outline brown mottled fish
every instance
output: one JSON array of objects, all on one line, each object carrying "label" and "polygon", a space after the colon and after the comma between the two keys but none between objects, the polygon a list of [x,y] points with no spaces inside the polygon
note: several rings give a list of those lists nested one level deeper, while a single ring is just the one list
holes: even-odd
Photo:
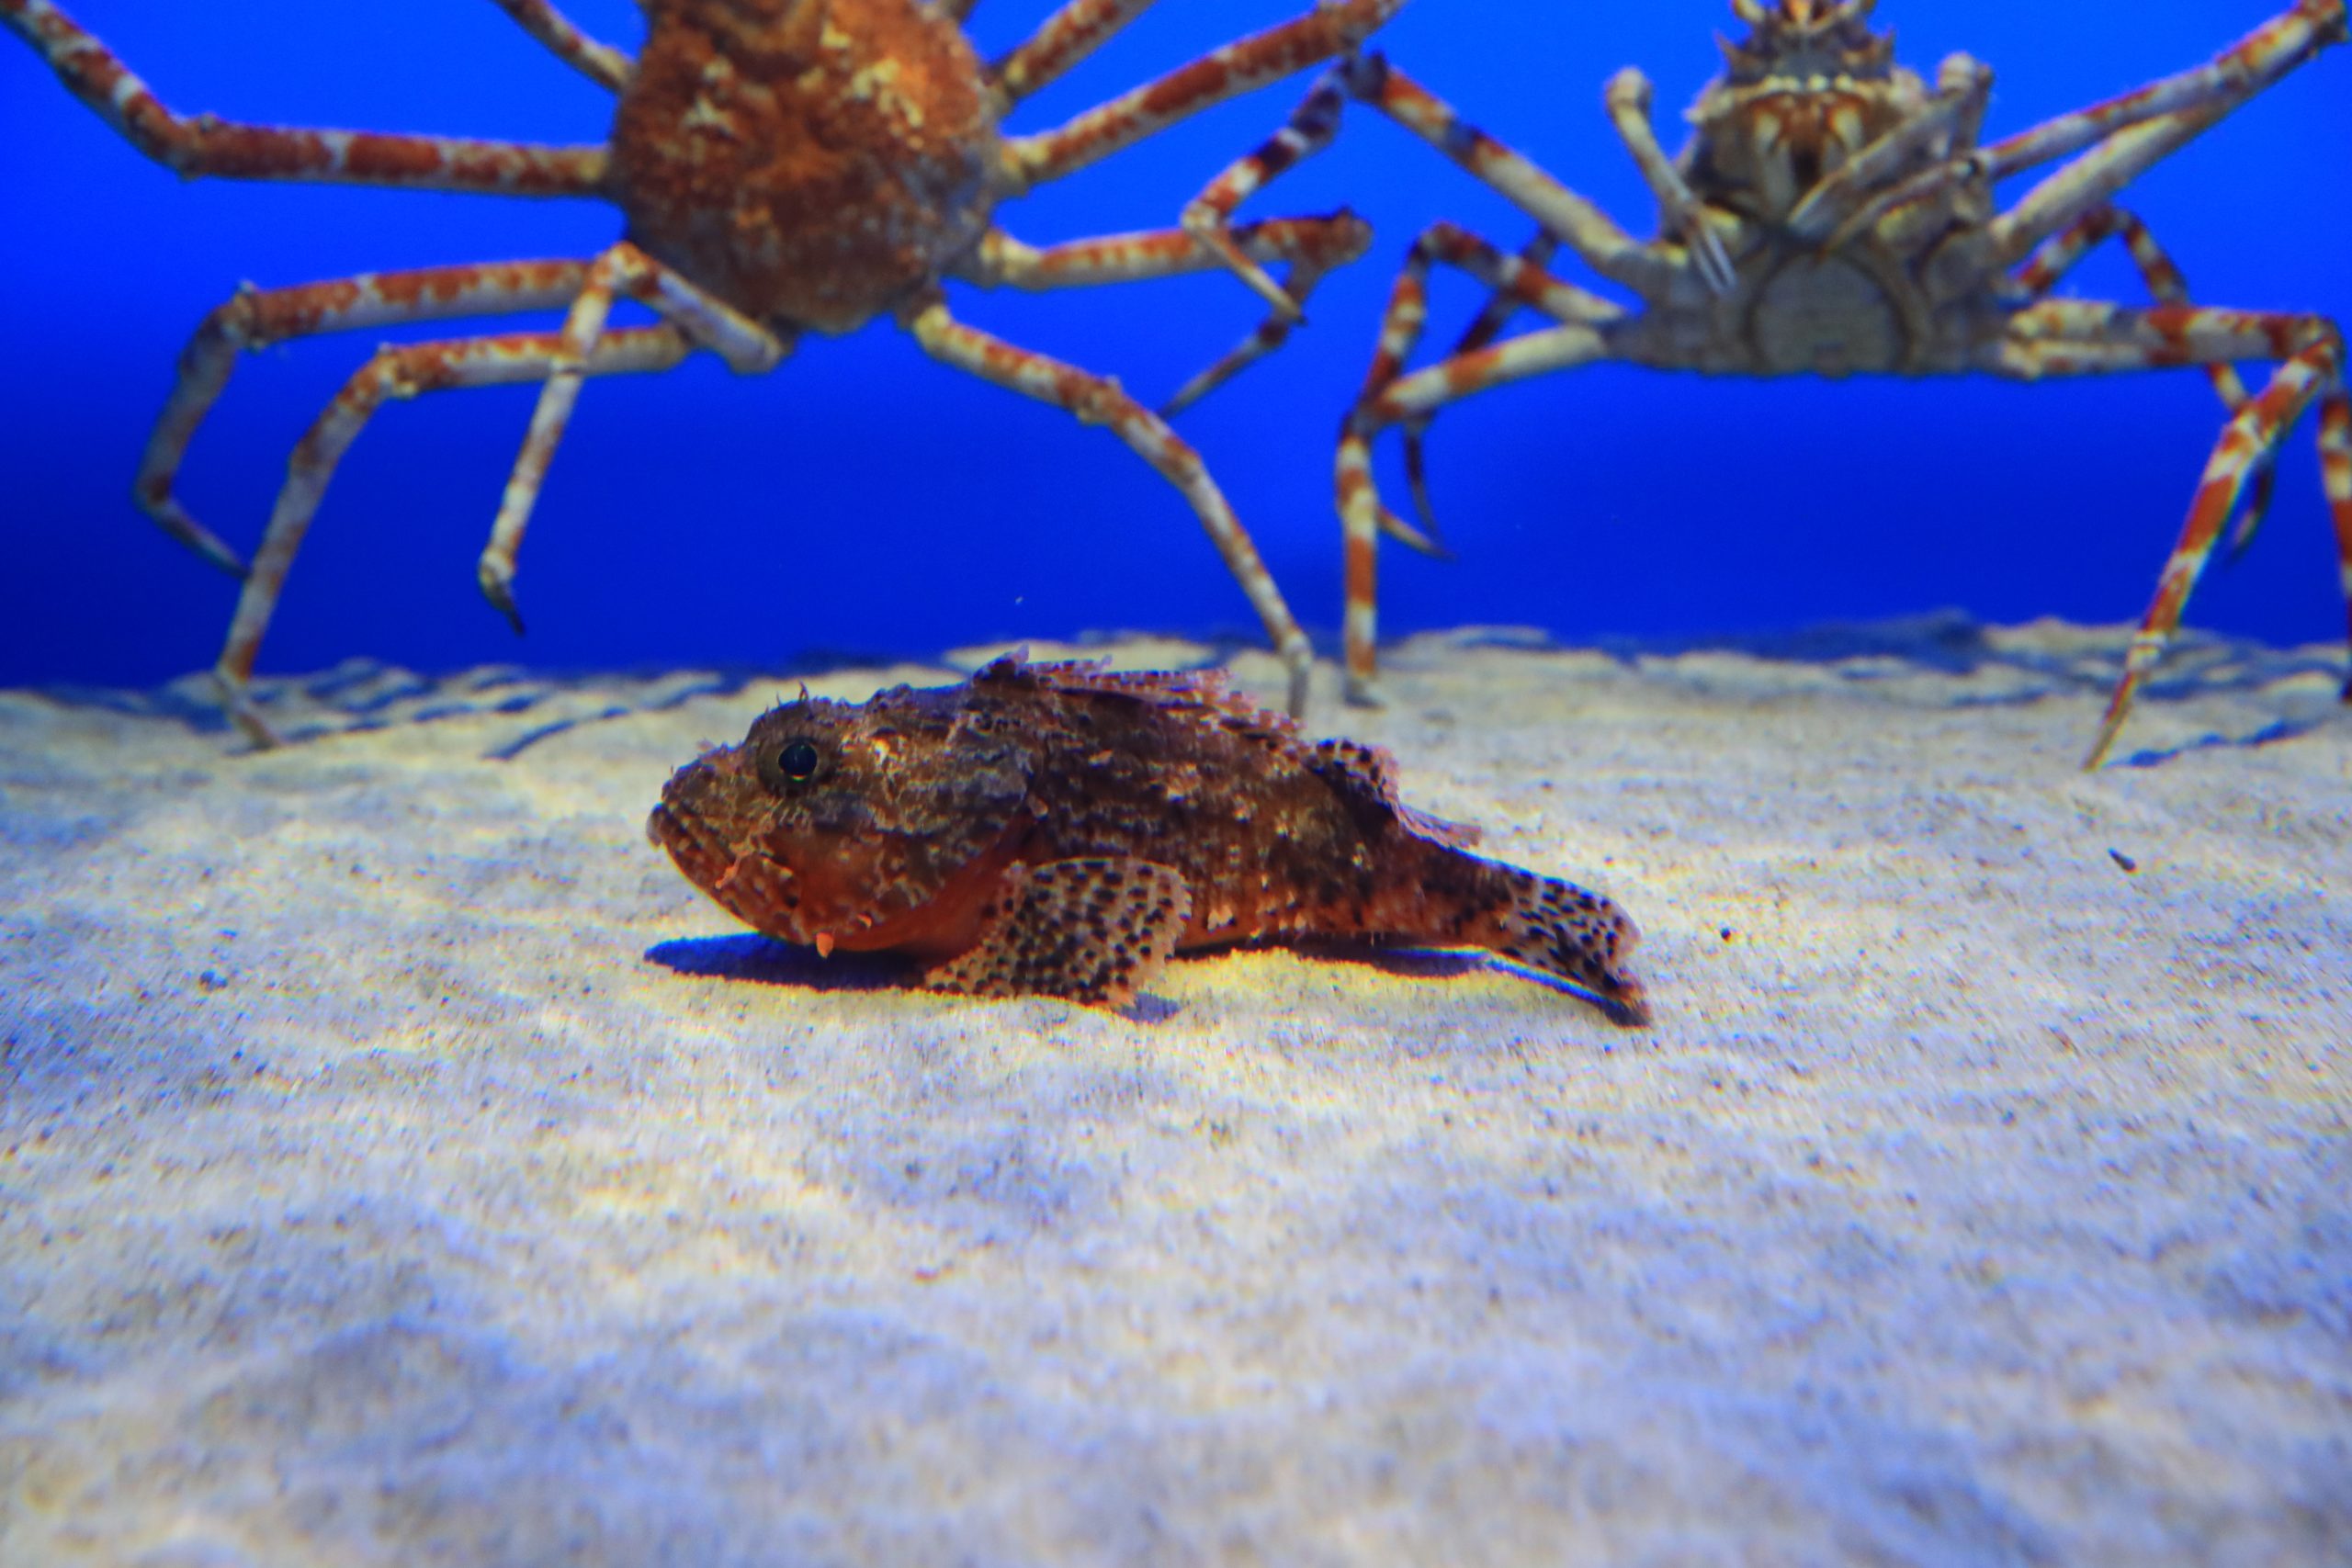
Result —
[{"label": "brown mottled fish", "polygon": [[740,745],[712,749],[671,777],[648,829],[689,879],[745,922],[770,936],[831,952],[897,950],[922,964],[929,986],[982,996],[1035,993],[1120,1006],[1172,953],[1262,939],[1333,938],[1487,950],[1566,982],[1624,1025],[1647,1021],[1644,990],[1624,968],[1637,932],[1612,902],[1576,886],[1465,853],[1476,834],[1404,806],[1387,754],[1344,739],[1308,744],[1291,721],[1229,692],[1220,673],[1112,672],[1093,663],[1035,664],[1001,658],[959,686],[887,689],[862,705],[804,696],[761,716]]}]

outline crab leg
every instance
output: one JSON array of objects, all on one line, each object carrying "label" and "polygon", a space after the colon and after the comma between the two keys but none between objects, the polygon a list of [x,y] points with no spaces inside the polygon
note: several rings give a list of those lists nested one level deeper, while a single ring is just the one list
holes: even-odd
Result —
[{"label": "crab leg", "polygon": [[356,184],[525,196],[586,196],[603,189],[608,155],[603,146],[555,146],[483,140],[269,127],[224,121],[205,114],[185,118],[165,107],[142,80],[48,0],[0,0],[0,20],[39,50],[67,88],[141,151],[187,178],[205,175]]},{"label": "crab leg", "polygon": [[[1405,0],[1321,0],[1309,14],[1216,51],[1046,132],[1009,140],[1004,148],[1001,176],[1016,192],[1064,176],[1183,118],[1317,62],[1350,51],[1400,8]],[[1233,205],[1272,174],[1262,169],[1219,206],[1216,193],[1234,180],[1231,168],[1185,208],[1182,222],[1284,320],[1297,320],[1298,303],[1231,241],[1229,219]],[[1121,0],[1102,0],[1101,8],[1125,20]],[[1256,164],[1264,149],[1238,162],[1235,168]],[[1312,111],[1313,94],[1292,118]]]},{"label": "crab leg", "polygon": [[1338,65],[1351,96],[1374,107],[1440,151],[1560,240],[1600,274],[1651,299],[1663,299],[1690,265],[1679,247],[1671,249],[1637,243],[1599,207],[1565,186],[1521,154],[1463,120],[1457,111],[1374,54]]},{"label": "crab leg", "polygon": [[605,88],[618,93],[628,85],[634,72],[634,63],[626,53],[592,39],[556,9],[550,0],[492,0],[532,37],[560,59]]},{"label": "crab leg", "polygon": [[[2321,403],[2319,436],[2323,475],[2338,544],[2340,567],[2348,603],[2352,603],[2352,413],[2342,385],[2342,344],[2335,343],[2300,353],[2280,367],[2268,388],[2232,418],[2209,461],[2179,537],[2159,578],[2158,589],[2129,646],[2123,675],[2110,697],[2097,738],[2084,762],[2087,770],[2101,764],[2120,729],[2137,693],[2177,628],[2188,597],[2236,502],[2250,466],[2267,451],[2314,400]],[[2347,616],[2347,637],[2352,638],[2352,615]],[[2352,677],[2344,689],[2352,701]]]},{"label": "crab leg", "polygon": [[[1222,259],[1186,230],[1175,229],[1071,242],[1041,250],[992,229],[952,274],[983,287],[1007,286],[1030,290],[1086,287],[1193,273],[1218,266]],[[1361,220],[1345,211],[1326,217],[1266,220],[1234,231],[1234,239],[1250,260],[1288,262],[1284,292],[1303,302],[1328,272],[1360,257],[1369,246],[1372,232]],[[1160,412],[1167,417],[1286,341],[1293,322],[1271,314],[1243,344],[1189,382]]]},{"label": "crab leg", "polygon": [[[1346,694],[1351,702],[1372,703],[1376,655],[1377,541],[1384,531],[1416,548],[1434,550],[1433,543],[1381,503],[1370,471],[1369,443],[1378,430],[1391,423],[1423,422],[1436,407],[1492,386],[1609,356],[1609,345],[1598,328],[1623,318],[1622,310],[1451,224],[1440,222],[1418,238],[1392,289],[1376,352],[1356,404],[1347,420],[1335,459],[1335,487],[1342,525],[1346,569],[1344,626]],[[1536,308],[1564,324],[1451,358],[1410,375],[1400,374],[1425,328],[1427,273],[1436,260],[1463,269],[1514,305]]]},{"label": "crab leg", "polygon": [[740,374],[763,373],[778,364],[792,345],[629,244],[622,241],[595,258],[571,309],[553,360],[478,566],[479,581],[486,597],[521,631],[522,625],[512,591],[517,553],[542,484],[616,297],[626,296],[648,306],[695,344],[717,354]]},{"label": "crab leg", "polygon": [[2184,110],[2198,111],[2215,107],[2225,112],[2272,85],[2328,43],[2344,41],[2346,31],[2346,0],[2301,0],[2207,63],[2160,80],[2085,109],[2060,116],[1985,147],[1988,172],[1997,179],[2077,152],[2122,130]]},{"label": "crab leg", "polygon": [[2112,694],[2085,767],[2097,768],[2110,750],[2138,692],[2177,627],[2191,591],[2253,473],[2265,464],[2306,408],[2317,401],[2323,479],[2336,534],[2348,610],[2352,610],[2352,410],[2346,405],[2344,344],[2338,329],[2323,318],[2195,308],[2126,309],[2087,301],[2049,301],[2017,315],[1994,368],[2020,379],[2055,374],[2093,374],[2269,356],[2284,359],[2263,391],[2236,410],[2217,442],[2154,597],[2130,646],[2123,674]]},{"label": "crab leg", "polygon": [[[1434,544],[1437,530],[1427,482],[1425,440],[1434,412],[1400,422],[1404,465],[1422,534]],[[1519,309],[1521,302],[1507,294],[1493,294],[1445,357],[1456,358],[1485,347],[1496,340]],[[1554,236],[1541,231],[1517,254],[1522,265],[1547,269],[1559,243]]]},{"label": "crab leg", "polygon": [[[2301,4],[2256,29],[2206,67],[2171,81],[2200,80],[2208,84],[2198,105],[2128,124],[2096,148],[2043,180],[1987,228],[1991,252],[1996,265],[2006,268],[2060,230],[2312,57],[2326,44],[2344,40],[2347,28],[2346,0],[2301,0]],[[2039,133],[2030,131],[1987,149],[1996,170],[2005,169],[2014,145]]]},{"label": "crab leg", "polygon": [[943,302],[934,298],[902,308],[899,321],[931,356],[1014,392],[1065,409],[1085,423],[1105,424],[1182,492],[1193,507],[1229,570],[1260,615],[1289,673],[1288,709],[1295,716],[1304,712],[1312,651],[1248,535],[1196,453],[1159,418],[1124,392],[1114,380],[1020,348],[956,321]]},{"label": "crab leg", "polygon": [[[2093,248],[2111,235],[2121,235],[2130,255],[2152,296],[2161,304],[2186,308],[2191,304],[2184,276],[2141,221],[2133,214],[2109,204],[2094,209],[2042,245],[2016,275],[2017,283],[2035,299],[2041,299]],[[2266,459],[2248,481],[2246,504],[2226,548],[2232,558],[2247,548],[2267,515],[2275,488],[2276,468]],[[2216,361],[2203,367],[2225,409],[2234,414],[2249,396],[2233,364]]]},{"label": "crab leg", "polygon": [[[1007,287],[1037,291],[1145,280],[1206,271],[1221,265],[1220,258],[1204,250],[1195,236],[1179,228],[1073,241],[1038,249],[998,229],[985,234],[970,258],[955,268],[953,276],[983,287]],[[1372,236],[1367,224],[1345,211],[1327,217],[1271,220],[1236,229],[1233,238],[1251,259],[1314,265],[1319,274],[1362,255]]]},{"label": "crab leg", "polygon": [[166,532],[233,575],[243,575],[245,565],[228,545],[190,515],[173,492],[177,471],[192,437],[223,389],[240,350],[257,350],[294,338],[335,332],[463,316],[563,307],[576,295],[586,276],[587,264],[571,259],[428,268],[378,274],[271,290],[244,288],[208,315],[181,354],[175,387],[149,439],[134,486],[136,502]]},{"label": "crab leg", "polygon": [[[215,674],[225,705],[242,730],[259,746],[275,745],[278,739],[245,694],[259,648],[291,565],[335,468],[348,446],[384,400],[446,389],[542,379],[560,364],[563,345],[558,334],[541,333],[383,347],[354,374],[293,450],[285,482],[246,580]],[[582,367],[587,375],[665,371],[684,358],[693,345],[684,334],[668,324],[616,331],[606,335]]]},{"label": "crab leg", "polygon": [[[1289,328],[1304,318],[1299,303],[1237,245],[1229,220],[1242,200],[1306,157],[1325,150],[1336,137],[1345,104],[1344,68],[1336,67],[1322,73],[1274,136],[1220,172],[1182,211],[1182,226],[1219,255],[1227,266],[1268,302],[1273,313],[1266,326],[1283,329],[1267,347],[1277,345]],[[1235,369],[1267,350],[1244,344]],[[1193,395],[1204,395],[1214,382]]]},{"label": "crab leg", "polygon": [[1063,75],[1152,5],[1156,0],[1068,0],[1035,34],[992,64],[989,73],[1006,107],[1019,102]]},{"label": "crab leg", "polygon": [[1683,238],[1695,269],[1711,291],[1720,296],[1729,294],[1736,282],[1730,256],[1710,210],[1697,197],[1659,143],[1651,116],[1654,87],[1639,70],[1628,66],[1612,76],[1604,90],[1604,104],[1611,119],[1657,201],[1666,230]]},{"label": "crab leg", "polygon": [[1324,0],[1306,15],[1212,51],[1166,75],[1083,113],[1054,130],[1006,141],[1002,169],[1014,194],[1067,175],[1173,124],[1230,98],[1349,51],[1401,8],[1406,0]]}]

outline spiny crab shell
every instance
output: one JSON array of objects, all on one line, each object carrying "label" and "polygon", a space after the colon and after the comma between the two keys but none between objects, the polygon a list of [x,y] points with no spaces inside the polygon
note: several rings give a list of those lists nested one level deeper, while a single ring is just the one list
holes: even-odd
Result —
[{"label": "spiny crab shell", "polygon": [[612,142],[612,188],[639,247],[745,311],[767,321],[838,333],[853,330],[933,279],[980,237],[998,195],[998,111],[975,50],[951,17],[919,0],[651,0],[645,48],[619,106]]}]

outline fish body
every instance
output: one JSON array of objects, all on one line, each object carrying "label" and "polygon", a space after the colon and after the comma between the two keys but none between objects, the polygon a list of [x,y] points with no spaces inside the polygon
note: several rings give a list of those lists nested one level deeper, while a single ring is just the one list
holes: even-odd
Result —
[{"label": "fish body", "polygon": [[1230,692],[1219,672],[1112,672],[1094,663],[1029,663],[1012,656],[953,687],[892,687],[862,705],[804,697],[762,715],[740,745],[712,749],[672,776],[648,829],[690,880],[746,923],[773,937],[830,952],[897,950],[922,964],[928,985],[980,995],[1045,994],[1118,1006],[1173,953],[1260,940],[1327,938],[1487,950],[1567,982],[1623,1024],[1647,1021],[1645,997],[1624,965],[1637,935],[1625,914],[1600,894],[1467,852],[1476,834],[1405,806],[1387,754],[1347,740],[1306,741],[1293,722]]}]

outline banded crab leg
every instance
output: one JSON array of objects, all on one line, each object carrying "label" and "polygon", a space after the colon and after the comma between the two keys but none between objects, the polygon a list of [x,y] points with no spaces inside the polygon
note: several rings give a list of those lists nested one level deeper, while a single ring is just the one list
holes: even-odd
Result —
[{"label": "banded crab leg", "polygon": [[[1349,54],[1400,8],[1406,0],[1320,0],[1313,11],[1211,52],[1150,83],[1138,86],[1049,130],[1005,141],[999,175],[1011,195],[1072,174],[1170,125],[1237,96],[1338,56]],[[1279,314],[1295,319],[1297,304],[1257,265],[1232,244],[1222,215],[1204,219],[1197,200],[1187,210],[1185,224]],[[1141,6],[1110,0],[1091,8],[1080,0],[1069,8],[1123,25]]]},{"label": "banded crab leg", "polygon": [[[1612,350],[1601,329],[1623,318],[1623,310],[1449,223],[1439,223],[1418,238],[1392,289],[1375,354],[1359,398],[1345,423],[1335,460],[1335,488],[1342,525],[1345,558],[1345,692],[1350,702],[1375,702],[1377,544],[1382,532],[1425,550],[1432,545],[1381,502],[1370,471],[1370,439],[1386,424],[1425,421],[1435,409],[1472,393],[1534,375],[1608,358]],[[1549,316],[1561,324],[1453,357],[1408,375],[1401,373],[1425,327],[1427,272],[1438,260],[1465,271],[1499,297]]]},{"label": "banded crab leg", "polygon": [[634,73],[634,62],[626,53],[589,38],[548,0],[492,0],[535,39],[563,62],[600,85],[616,93],[627,86]]},{"label": "banded crab leg", "polygon": [[2310,406],[2318,404],[2321,470],[2336,537],[2347,606],[2347,642],[2352,642],[2352,405],[2346,393],[2344,340],[2334,323],[2319,317],[2193,308],[2132,310],[2084,301],[2046,301],[2015,316],[1992,370],[2017,378],[2100,373],[2260,358],[2282,359],[2264,390],[2236,410],[2218,439],[2151,603],[2131,643],[2122,677],[2112,694],[2084,767],[2096,769],[2109,753],[2142,686],[2177,627],[2191,591],[2253,473]]},{"label": "banded crab leg", "polygon": [[[2142,222],[2132,214],[2110,204],[2093,209],[2042,245],[2015,276],[2017,283],[2031,299],[2042,299],[2094,247],[2111,236],[2120,236],[2145,286],[2159,304],[2185,308],[2192,305],[2184,276]],[[2267,454],[2249,479],[2245,507],[2226,546],[2226,557],[2233,558],[2248,547],[2267,514],[2275,489],[2276,468]],[[2226,411],[2234,414],[2249,397],[2234,364],[2215,361],[2203,367]]]},{"label": "banded crab leg", "polygon": [[1012,391],[1066,410],[1085,423],[1106,425],[1182,493],[1261,619],[1288,671],[1287,707],[1294,717],[1304,712],[1312,661],[1311,649],[1245,530],[1195,451],[1159,418],[1123,391],[1114,380],[1013,345],[956,321],[936,296],[902,307],[899,321],[929,355]]},{"label": "banded crab leg", "polygon": [[[1272,313],[1264,323],[1226,359],[1231,363],[1218,382],[1281,344],[1293,326],[1303,321],[1303,297],[1278,284],[1236,244],[1230,227],[1231,216],[1247,197],[1300,162],[1328,147],[1336,136],[1344,110],[1344,70],[1337,67],[1321,74],[1275,134],[1219,173],[1181,212],[1182,227],[1216,252],[1226,265],[1269,302]],[[1171,406],[1178,409],[1213,388],[1214,382]]]},{"label": "banded crab leg", "polygon": [[[1929,280],[1939,298],[1950,298],[1954,282],[1968,287],[1988,271],[2005,269],[2022,260],[2038,245],[2116,194],[2126,185],[2334,42],[2342,41],[2347,34],[2346,0],[2303,0],[2223,52],[2213,63],[2169,81],[2201,84],[2205,96],[2194,107],[2128,122],[2091,150],[2042,180],[1985,229],[1979,271],[1967,271],[1972,257],[1956,250],[1951,268],[1939,264]],[[1986,150],[1995,170],[2013,167],[2014,146],[2038,135],[2032,130]],[[1946,276],[1953,267],[1968,276]],[[2084,111],[2096,120],[2102,110]]]},{"label": "banded crab leg", "polygon": [[[251,702],[247,691],[257,653],[291,566],[338,462],[383,401],[453,389],[541,380],[554,372],[565,351],[559,334],[539,333],[382,347],[354,374],[297,446],[288,462],[288,472],[246,580],[214,675],[223,704],[241,729],[259,747],[277,745],[278,738]],[[587,375],[660,372],[676,365],[695,346],[683,332],[665,324],[606,333],[581,368]]]},{"label": "banded crab leg", "polygon": [[[1434,412],[1401,422],[1402,453],[1407,478],[1421,534],[1432,548],[1442,550],[1427,479],[1426,437]],[[1445,357],[1452,360],[1479,350],[1495,342],[1521,307],[1521,301],[1506,294],[1492,294]],[[1559,242],[1547,232],[1538,232],[1517,254],[1521,265],[1547,269]]]},{"label": "banded crab leg", "polygon": [[[1508,147],[1463,120],[1452,107],[1375,54],[1339,61],[1320,76],[1279,133],[1220,175],[1186,210],[1186,226],[1206,233],[1266,182],[1331,144],[1349,98],[1367,104],[1436,148],[1537,220],[1555,243],[1564,242],[1595,269],[1651,299],[1662,298],[1685,272],[1694,273],[1712,292],[1728,287],[1732,274],[1728,252],[1713,218],[1689,217],[1682,225],[1693,238],[1687,246],[1637,243],[1601,210]],[[1635,91],[1612,82],[1611,119],[1675,225],[1678,214],[1695,211],[1696,200],[1660,148],[1646,116],[1646,82]],[[1283,342],[1292,322],[1278,307],[1276,316],[1176,395],[1164,412],[1178,412]],[[1408,465],[1418,468],[1418,425],[1408,436]],[[1275,287],[1263,275],[1251,283],[1267,294]]]},{"label": "banded crab leg", "polygon": [[[1005,286],[1033,290],[1091,286],[1192,273],[1220,265],[1222,257],[1203,246],[1193,233],[1177,229],[1073,242],[1039,250],[992,229],[952,274],[983,287]],[[1303,302],[1329,271],[1360,258],[1369,247],[1372,231],[1359,219],[1345,210],[1325,217],[1265,220],[1233,230],[1234,243],[1251,262],[1286,262],[1285,293]],[[1244,344],[1187,384],[1160,413],[1165,417],[1283,342],[1292,323],[1272,314]]]},{"label": "banded crab leg", "polygon": [[1152,5],[1156,0],[1069,0],[1029,38],[989,66],[989,76],[1005,108],[1035,94],[1077,65]]},{"label": "banded crab leg", "polygon": [[220,120],[208,114],[184,118],[164,107],[142,80],[49,0],[0,0],[0,23],[24,37],[42,55],[65,86],[138,149],[181,175],[343,183],[521,196],[588,196],[602,191],[609,160],[604,146],[558,146],[486,140],[262,126]]},{"label": "banded crab leg", "polygon": [[1598,273],[1654,302],[1665,299],[1696,267],[1681,246],[1638,243],[1598,207],[1509,147],[1464,120],[1455,109],[1374,54],[1339,64],[1350,96],[1374,107],[1431,145],[1534,220]]},{"label": "banded crab leg", "polygon": [[592,263],[571,310],[477,570],[481,591],[520,632],[523,628],[512,589],[517,554],[542,484],[601,338],[616,298],[627,297],[647,306],[695,344],[716,354],[740,374],[763,373],[781,362],[793,345],[624,241],[607,249]]},{"label": "banded crab leg", "polygon": [[1898,209],[1928,199],[1959,184],[1998,181],[2046,163],[2096,148],[2076,165],[2052,175],[2018,204],[2028,220],[2012,226],[1996,247],[1990,235],[1951,247],[1938,260],[1931,279],[1937,299],[1955,299],[1980,286],[1990,274],[2018,260],[2047,236],[2299,66],[2329,43],[2342,41],[2347,33],[2346,0],[2301,0],[2210,62],[2080,110],[2070,112],[1929,168],[1890,189],[1845,221],[1826,243],[1829,249]]},{"label": "banded crab leg", "polygon": [[1996,180],[2081,151],[2120,131],[2156,119],[2217,110],[2222,114],[2260,93],[2330,43],[2345,41],[2347,30],[2346,0],[2301,0],[2208,62],[2078,111],[2064,114],[1984,147],[1985,172]]},{"label": "banded crab leg", "polygon": [[[1679,237],[1687,249],[1695,271],[1713,294],[1729,295],[1736,282],[1732,261],[1713,212],[1698,199],[1658,141],[1651,113],[1655,89],[1646,75],[1629,66],[1613,74],[1604,89],[1604,108],[1659,206],[1664,231]],[[1736,221],[1727,214],[1724,218],[1736,228]]]},{"label": "banded crab leg", "polygon": [[[1196,232],[1177,229],[1096,241],[1079,241],[1038,253],[997,231],[985,237],[973,258],[955,273],[975,283],[1037,289],[1080,286],[1190,273],[1226,264],[1221,252],[1204,246]],[[1370,226],[1344,209],[1329,216],[1263,220],[1231,231],[1234,248],[1253,264],[1287,263],[1281,288],[1287,297],[1302,304],[1330,271],[1361,258],[1371,246]],[[1272,311],[1242,343],[1183,385],[1159,412],[1170,418],[1285,343],[1295,322]]]},{"label": "banded crab leg", "polygon": [[393,271],[265,291],[245,287],[207,316],[180,355],[175,387],[152,433],[134,483],[135,502],[167,533],[233,575],[243,576],[245,564],[225,542],[192,517],[174,493],[177,472],[191,440],[225,387],[239,353],[314,334],[473,315],[561,308],[574,298],[587,276],[587,264],[575,260],[538,260]]}]

